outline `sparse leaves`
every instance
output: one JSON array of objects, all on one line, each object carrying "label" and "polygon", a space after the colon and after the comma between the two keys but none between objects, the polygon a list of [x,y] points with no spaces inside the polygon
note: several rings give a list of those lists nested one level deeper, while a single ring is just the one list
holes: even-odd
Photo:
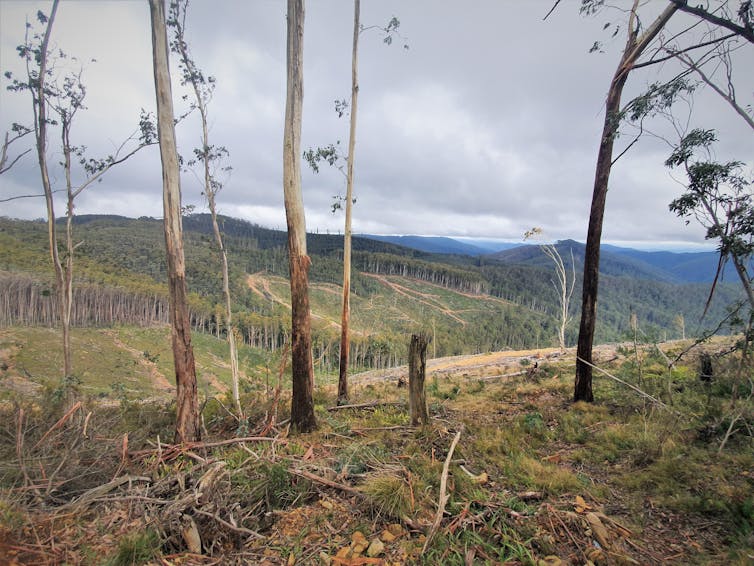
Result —
[{"label": "sparse leaves", "polygon": [[383,43],[391,46],[395,38],[399,38],[404,41],[403,48],[408,50],[409,46],[404,37],[399,33],[400,23],[399,19],[397,17],[393,16],[384,27],[376,25],[372,26],[368,26],[360,25],[360,32],[362,32],[374,29],[382,33],[383,37]]},{"label": "sparse leaves", "polygon": [[320,172],[319,166],[322,161],[331,166],[337,166],[342,173],[343,166],[342,163],[347,159],[340,153],[339,148],[340,141],[336,141],[336,145],[332,144],[314,149],[309,149],[304,152],[303,156],[315,174]]},{"label": "sparse leaves", "polygon": [[581,4],[580,13],[583,15],[591,16],[597,13],[601,10],[604,5],[604,0],[582,0]]},{"label": "sparse leaves", "polygon": [[[711,158],[711,146],[717,140],[713,130],[695,129],[683,139],[665,163],[670,168],[684,165],[688,178],[686,192],[670,203],[669,208],[688,223],[693,216],[706,230],[705,239],[718,241],[718,249],[722,261],[732,258],[753,308],[754,302],[750,276],[746,269],[747,262],[754,254],[754,195],[752,180],[743,174],[743,164],[738,161],[719,163]],[[705,154],[703,159],[695,159],[694,155],[700,151]]]},{"label": "sparse leaves", "polygon": [[338,100],[336,99],[334,102],[335,111],[340,119],[347,111],[349,107],[349,103],[346,99]]},{"label": "sparse leaves", "polygon": [[630,121],[635,122],[647,117],[653,117],[658,114],[662,114],[669,110],[678,99],[684,96],[693,94],[698,84],[683,77],[678,77],[666,83],[652,83],[646,92],[630,101],[624,110],[623,115],[628,117]]}]

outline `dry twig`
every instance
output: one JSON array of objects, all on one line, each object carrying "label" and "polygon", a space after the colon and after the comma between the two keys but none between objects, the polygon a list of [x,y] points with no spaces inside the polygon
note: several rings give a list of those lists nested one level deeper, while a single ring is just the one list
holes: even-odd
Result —
[{"label": "dry twig", "polygon": [[392,406],[405,407],[405,403],[399,402],[378,402],[371,402],[356,404],[342,405],[329,407],[326,409],[330,412],[346,409],[353,409],[374,408],[382,406]]},{"label": "dry twig", "polygon": [[440,492],[440,496],[437,513],[434,521],[426,538],[422,553],[426,552],[436,532],[440,525],[448,499],[447,490],[447,480],[453,453],[460,439],[463,428],[463,426],[456,434],[451,444],[448,454],[444,463],[441,477]]}]

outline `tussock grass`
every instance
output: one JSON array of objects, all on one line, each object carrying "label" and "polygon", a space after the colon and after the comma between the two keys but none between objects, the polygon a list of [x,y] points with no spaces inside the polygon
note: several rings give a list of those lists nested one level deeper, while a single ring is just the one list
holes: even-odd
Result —
[{"label": "tussock grass", "polygon": [[361,490],[369,497],[374,510],[378,515],[388,518],[401,518],[413,512],[414,503],[411,488],[403,477],[389,473],[376,473],[369,476],[361,486]]}]

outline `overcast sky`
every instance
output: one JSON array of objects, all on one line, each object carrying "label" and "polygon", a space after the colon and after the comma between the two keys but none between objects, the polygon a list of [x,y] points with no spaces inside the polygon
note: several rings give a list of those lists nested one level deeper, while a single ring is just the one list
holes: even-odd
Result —
[{"label": "overcast sky", "polygon": [[[613,40],[602,24],[620,22],[621,14],[610,10],[591,18],[581,17],[577,0],[564,0],[552,16],[542,21],[553,0],[401,0],[363,0],[362,24],[384,26],[393,15],[399,17],[401,37],[387,47],[378,33],[362,33],[360,55],[360,90],[356,147],[354,229],[355,233],[435,235],[519,240],[526,229],[540,225],[547,239],[585,239],[606,91],[626,37],[622,32]],[[219,212],[274,228],[285,228],[282,183],[282,140],[285,93],[285,1],[193,0],[186,31],[196,61],[205,72],[217,78],[217,89],[210,107],[211,143],[227,146],[233,170],[218,198]],[[147,1],[62,1],[52,35],[56,47],[87,62],[84,69],[88,109],[74,125],[73,144],[86,145],[92,158],[108,154],[137,127],[140,108],[155,108]],[[681,190],[662,163],[670,151],[665,143],[647,136],[614,166],[602,240],[631,246],[691,248],[703,241],[703,231],[671,215],[667,205]],[[303,149],[335,142],[347,147],[348,117],[337,118],[332,101],[350,96],[350,65],[353,4],[344,0],[309,0],[305,27]],[[76,213],[162,216],[159,151],[153,146],[117,168],[78,198]],[[754,162],[754,135],[741,118],[712,93],[696,94],[692,123],[719,131],[718,158]],[[346,192],[342,173],[324,168],[318,176],[302,165],[308,231],[342,233],[343,215],[329,212],[333,196]],[[26,19],[36,24],[36,9],[49,13],[50,2],[0,0],[0,69],[22,71],[15,48],[23,39]],[[0,179],[0,199],[41,192],[36,158],[31,153]],[[4,77],[0,103],[0,130],[7,130],[13,122],[31,123],[29,94],[8,93]],[[738,96],[748,105],[754,100],[754,51],[749,44],[738,52]],[[45,215],[43,198],[26,198],[0,203],[0,216],[37,219]],[[666,65],[631,74],[625,98],[673,71]],[[179,150],[187,156],[200,139],[195,119],[178,124]],[[183,177],[183,201],[205,211],[199,181],[189,173]],[[53,164],[60,160],[56,135],[49,138]],[[664,0],[652,0],[647,17],[665,7]],[[595,40],[604,40],[604,53],[587,53]],[[618,152],[633,138],[628,129],[618,141]],[[176,112],[181,108],[180,89],[174,80]],[[63,174],[55,169],[53,183],[62,189]],[[676,30],[691,20],[681,15],[673,23]],[[29,136],[12,149],[33,144]],[[57,200],[57,215],[65,213],[62,200]]]}]

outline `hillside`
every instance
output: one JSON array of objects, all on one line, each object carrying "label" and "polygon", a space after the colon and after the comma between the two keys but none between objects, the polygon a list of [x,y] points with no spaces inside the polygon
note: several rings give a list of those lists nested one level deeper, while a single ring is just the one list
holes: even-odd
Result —
[{"label": "hillside", "polygon": [[[536,246],[521,247],[491,256],[437,255],[364,238],[354,238],[352,301],[355,363],[369,367],[401,362],[405,357],[406,335],[422,329],[433,332],[437,355],[466,354],[506,348],[526,348],[554,344],[556,299],[552,283],[552,267]],[[127,322],[140,324],[138,313],[149,312],[145,304],[156,301],[158,315],[142,322],[166,322],[165,264],[161,221],[149,218],[132,219],[103,216],[76,217],[75,236],[82,241],[76,256],[77,291],[91,308],[100,303],[127,305],[135,314]],[[605,259],[597,334],[598,341],[616,341],[625,336],[631,312],[637,314],[642,331],[659,338],[680,336],[675,320],[683,314],[689,335],[715,323],[737,294],[736,285],[721,285],[708,317],[701,327],[698,322],[708,290],[707,285],[672,282],[654,267],[637,267],[637,260],[613,254]],[[285,340],[289,320],[285,234],[231,218],[221,218],[228,249],[237,322],[246,345],[278,349]],[[46,325],[52,322],[54,297],[49,291],[52,276],[46,249],[46,231],[43,223],[1,219],[0,228],[0,274],[5,282],[2,292],[37,301],[23,313]],[[308,247],[313,258],[311,274],[316,357],[329,369],[337,353],[342,237],[310,233]],[[216,307],[220,302],[219,272],[208,215],[192,215],[184,219],[188,279],[195,330],[216,333]],[[20,304],[16,298],[6,301],[0,324],[22,322],[10,308]],[[78,310],[75,325],[91,325],[95,310]],[[577,287],[572,312],[577,313],[580,291]],[[570,326],[567,339],[573,343],[576,327]],[[579,245],[572,245],[579,268]]]},{"label": "hillside", "polygon": [[[113,388],[106,403],[87,400],[63,417],[53,389],[42,394],[43,412],[29,395],[15,395],[12,403],[0,403],[1,553],[12,564],[254,564],[277,566],[296,564],[370,564],[381,566],[493,564],[550,565],[583,564],[749,564],[754,550],[754,513],[751,436],[745,427],[728,429],[718,416],[732,410],[727,388],[706,386],[695,375],[698,351],[671,369],[665,362],[687,347],[687,343],[598,349],[599,367],[654,396],[652,402],[611,378],[596,377],[597,404],[571,404],[573,350],[561,357],[546,351],[513,352],[431,361],[427,387],[431,423],[421,427],[409,427],[405,387],[395,386],[405,367],[353,376],[352,405],[337,408],[335,386],[317,382],[314,405],[320,429],[310,434],[288,433],[289,377],[279,398],[275,393],[275,370],[252,377],[243,396],[250,429],[240,427],[227,410],[225,397],[208,398],[203,385],[204,441],[187,446],[169,444],[173,414],[165,400],[136,397],[131,389]],[[738,362],[727,356],[715,364],[728,384]],[[740,404],[742,423],[752,423],[751,405]],[[720,341],[704,346],[708,353],[726,350],[730,344]],[[448,498],[435,522],[443,495]]]},{"label": "hillside", "polygon": [[[718,255],[713,252],[680,253],[666,252],[646,252],[606,245],[602,247],[600,255],[600,273],[607,275],[679,284],[692,283],[711,282],[715,276]],[[546,266],[552,261],[541,252],[538,245],[526,245],[496,253],[488,256],[505,263],[539,266]],[[585,244],[571,240],[564,240],[556,243],[555,247],[564,259],[569,259],[571,251],[578,266],[584,264]],[[726,271],[726,277],[735,274],[729,267]]]},{"label": "hillside", "polygon": [[[187,256],[202,425],[202,443],[170,445],[175,423],[172,357],[166,315],[161,225],[154,219],[82,218],[77,225],[77,298],[73,334],[76,404],[67,408],[59,380],[60,352],[43,223],[0,221],[0,431],[0,554],[12,564],[263,564],[372,564],[381,566],[495,564],[748,564],[754,551],[752,412],[750,390],[751,370],[726,336],[696,348],[691,340],[656,343],[654,338],[678,335],[672,316],[688,316],[688,334],[708,289],[705,284],[679,284],[629,276],[629,269],[602,276],[600,336],[625,336],[629,312],[637,313],[641,331],[637,342],[596,347],[595,404],[571,403],[575,352],[542,348],[553,344],[551,267],[532,254],[513,263],[482,257],[434,255],[369,241],[354,255],[352,406],[335,406],[340,287],[338,238],[312,236],[312,298],[317,431],[298,435],[289,429],[290,371],[282,355],[287,338],[290,301],[282,234],[230,219],[226,221],[240,348],[242,421],[232,414],[225,343],[217,325],[217,270],[204,218],[187,218]],[[405,386],[407,333],[431,331],[426,384],[430,423],[411,428]],[[700,354],[713,357],[714,381],[699,380]],[[715,309],[718,314],[735,289],[723,286]]]},{"label": "hillside", "polygon": [[488,249],[459,241],[451,238],[443,237],[416,236],[406,235],[399,236],[389,235],[371,235],[365,234],[360,237],[379,241],[392,243],[400,246],[430,253],[445,254],[455,254],[476,256],[489,253]]}]

